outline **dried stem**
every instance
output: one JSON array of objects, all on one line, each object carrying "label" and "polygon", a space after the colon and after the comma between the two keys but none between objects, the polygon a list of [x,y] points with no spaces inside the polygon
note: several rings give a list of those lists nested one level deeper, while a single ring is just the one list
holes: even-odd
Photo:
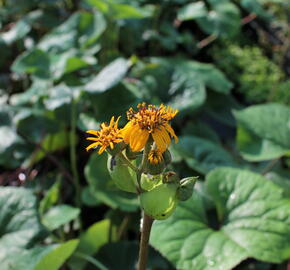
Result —
[{"label": "dried stem", "polygon": [[141,226],[141,237],[139,249],[139,257],[137,266],[137,270],[145,270],[146,268],[148,253],[148,246],[150,235],[152,225],[154,220],[150,217],[144,213],[143,214],[143,218]]}]

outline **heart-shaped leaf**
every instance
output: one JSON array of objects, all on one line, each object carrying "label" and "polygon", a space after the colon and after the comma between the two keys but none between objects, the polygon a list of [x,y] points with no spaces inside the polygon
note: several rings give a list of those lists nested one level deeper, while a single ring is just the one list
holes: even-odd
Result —
[{"label": "heart-shaped leaf", "polygon": [[200,270],[227,270],[231,269],[243,260],[249,257],[268,262],[278,263],[288,258],[290,254],[290,201],[283,199],[282,189],[260,175],[244,170],[229,168],[220,168],[209,173],[206,180],[207,191],[214,201],[220,222],[220,229],[212,229],[206,215],[205,206],[201,196],[196,192],[191,199],[179,205],[172,217],[162,222],[156,221],[153,226],[151,244],[180,269],[187,270],[191,269]]},{"label": "heart-shaped leaf", "polygon": [[278,158],[290,152],[290,108],[280,104],[267,104],[263,105],[255,105],[240,111],[235,111],[234,114],[238,122],[238,130],[237,141],[239,150],[244,158],[250,161],[254,161],[269,160],[274,158]]}]

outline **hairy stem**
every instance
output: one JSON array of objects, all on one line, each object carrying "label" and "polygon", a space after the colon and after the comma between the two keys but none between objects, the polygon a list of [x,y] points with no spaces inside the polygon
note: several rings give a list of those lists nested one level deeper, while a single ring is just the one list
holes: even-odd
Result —
[{"label": "hairy stem", "polygon": [[148,253],[148,246],[150,235],[152,225],[154,220],[150,217],[144,213],[143,214],[143,218],[141,226],[141,237],[139,249],[139,255],[137,267],[137,270],[144,270],[146,269]]}]

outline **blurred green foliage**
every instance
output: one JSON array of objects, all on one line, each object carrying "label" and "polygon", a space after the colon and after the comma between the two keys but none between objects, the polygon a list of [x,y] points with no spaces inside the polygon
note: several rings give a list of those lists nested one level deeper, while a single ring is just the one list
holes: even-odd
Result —
[{"label": "blurred green foliage", "polygon": [[98,129],[100,122],[109,121],[112,115],[121,115],[120,126],[126,123],[126,109],[143,101],[153,104],[163,103],[180,110],[172,124],[179,138],[179,143],[171,147],[173,162],[168,169],[178,172],[180,177],[199,176],[192,200],[181,204],[170,219],[154,224],[148,268],[153,270],[188,269],[207,270],[228,269],[280,270],[286,268],[290,248],[289,199],[290,167],[289,155],[290,119],[290,75],[289,0],[168,0],[164,1],[140,0],[0,0],[0,211],[0,270],[49,270],[62,268],[71,270],[110,269],[133,269],[136,261],[140,214],[138,198],[117,189],[106,170],[106,155],[98,156],[96,152],[86,153],[85,130]]}]

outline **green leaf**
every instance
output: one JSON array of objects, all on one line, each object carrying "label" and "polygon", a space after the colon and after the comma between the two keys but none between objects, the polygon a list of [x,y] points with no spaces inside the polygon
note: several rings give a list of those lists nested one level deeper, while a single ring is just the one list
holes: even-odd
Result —
[{"label": "green leaf", "polygon": [[30,32],[31,28],[29,21],[25,18],[24,18],[20,20],[8,31],[0,34],[0,39],[1,39],[8,45],[10,45],[16,41],[21,39],[27,35]]},{"label": "green leaf", "polygon": [[100,221],[92,225],[81,235],[80,239],[80,243],[77,249],[78,252],[84,253],[90,255],[94,255],[100,248],[102,246],[110,241],[115,241],[116,239],[116,235],[113,230],[113,239],[110,239],[110,233],[111,228],[110,228],[112,225],[110,220],[106,219],[101,221]]},{"label": "green leaf", "polygon": [[224,166],[238,166],[234,162],[230,154],[220,146],[220,145],[206,139],[201,138],[193,136],[180,136],[178,144],[174,146],[175,152],[183,158],[186,162],[189,167],[203,174],[205,174],[211,170],[217,167]]},{"label": "green leaf", "polygon": [[217,120],[221,123],[231,127],[236,128],[236,122],[232,112],[234,110],[239,110],[243,108],[235,99],[233,96],[229,95],[220,94],[209,90],[205,110],[206,114],[207,113],[213,118]]},{"label": "green leaf", "polygon": [[289,218],[290,210],[290,201],[283,199],[281,189],[263,177],[248,171],[229,168],[221,168],[213,171],[207,176],[206,187],[214,202],[221,223],[218,230],[212,228],[206,214],[204,201],[199,193],[195,192],[191,199],[179,205],[172,217],[162,222],[157,221],[152,225],[151,244],[173,263],[178,269],[213,270],[219,269],[228,270],[232,269],[243,260],[249,257],[268,262],[279,263],[290,256],[290,222]]},{"label": "green leaf", "polygon": [[175,67],[175,73],[177,73],[173,75],[174,80],[171,87],[174,87],[175,80],[183,77],[187,77],[189,79],[199,81],[203,83],[207,87],[219,93],[228,94],[233,85],[225,76],[221,71],[217,69],[214,65],[210,64],[200,63],[202,62],[184,60],[171,58],[172,59],[153,58],[152,61],[154,63],[158,63],[158,62],[162,65],[168,66],[167,68],[171,67]]},{"label": "green leaf", "polygon": [[102,15],[98,12],[94,12],[92,13],[79,11],[75,13],[71,16],[62,24],[43,37],[37,46],[44,51],[48,51],[56,53],[62,53],[67,51],[73,48],[78,48],[84,51],[86,49],[95,43],[104,31],[106,27],[106,23]]},{"label": "green leaf", "polygon": [[[29,249],[14,249],[12,253],[13,254],[8,254],[8,258],[7,256],[4,260],[1,260],[1,270],[24,270],[22,269],[29,270],[34,270],[37,263],[56,247],[54,246],[56,245],[49,245],[45,246],[40,246]],[[15,256],[16,251],[17,252],[17,256]]]},{"label": "green leaf", "polygon": [[212,143],[220,144],[220,140],[218,135],[215,131],[215,130],[210,127],[212,126],[207,125],[207,124],[200,120],[195,120],[194,122],[190,122],[184,127],[182,131],[182,135],[187,136],[193,135],[193,136],[205,139],[214,142]]},{"label": "green leaf", "polygon": [[101,124],[97,121],[96,121],[95,117],[87,113],[80,113],[77,124],[78,128],[82,130],[82,131],[91,130],[96,130],[100,125]]},{"label": "green leaf", "polygon": [[7,249],[14,246],[19,247],[25,247],[40,233],[41,227],[38,217],[36,207],[36,199],[31,192],[23,188],[1,187],[0,192],[0,249]]},{"label": "green leaf", "polygon": [[50,60],[48,54],[38,49],[33,49],[30,51],[25,52],[16,59],[12,66],[12,69],[14,72],[22,74],[25,73],[31,74],[38,78],[43,79],[48,79],[50,76]]},{"label": "green leaf", "polygon": [[207,16],[207,9],[204,2],[202,1],[196,1],[198,2],[191,3],[184,6],[180,9],[178,11],[177,18],[182,21],[185,21],[200,18],[206,16]]},{"label": "green leaf", "polygon": [[60,227],[61,226],[66,224],[70,222],[78,217],[80,213],[80,209],[67,205],[59,205],[49,209],[49,210],[43,217],[42,221],[45,226],[50,230],[54,230]]},{"label": "green leaf", "polygon": [[264,105],[255,105],[240,111],[235,111],[234,114],[238,122],[238,130],[237,141],[239,150],[245,159],[251,161],[269,160],[274,158],[278,158],[290,152],[290,143],[289,139],[290,135],[290,110],[288,107],[278,104],[266,104]]},{"label": "green leaf", "polygon": [[[37,213],[36,204],[36,199],[31,192],[23,188],[7,187],[1,187],[0,190],[0,252],[1,270],[11,270],[13,266],[18,263],[15,256],[15,253],[23,255],[28,252],[25,248],[31,247],[36,241],[42,230]],[[28,269],[24,267],[18,269]]]},{"label": "green leaf", "polygon": [[197,81],[192,81],[188,79],[181,78],[174,80],[175,86],[183,90],[177,91],[173,97],[172,95],[172,97],[168,103],[170,106],[180,111],[188,109],[196,109],[199,107],[205,102],[206,98],[206,92],[204,86],[201,82]]},{"label": "green leaf", "polygon": [[[139,83],[136,87],[136,91],[142,92],[146,92],[143,99],[153,100],[159,98],[156,102],[160,103],[163,102],[168,104],[181,110],[194,110],[200,107],[205,102],[206,96],[205,88],[207,87],[217,92],[228,94],[233,84],[227,80],[221,71],[215,68],[213,65],[200,63],[201,62],[183,60],[178,58],[150,58],[150,64],[140,63],[133,70],[133,77],[137,77],[139,79]],[[159,79],[163,77],[163,81]]]},{"label": "green leaf", "polygon": [[73,98],[73,89],[69,88],[66,84],[60,84],[50,89],[48,97],[44,100],[45,107],[49,110],[54,110],[66,104],[70,104]]},{"label": "green leaf", "polygon": [[61,131],[56,133],[50,134],[47,135],[40,144],[42,148],[41,149],[37,149],[27,158],[23,164],[23,168],[27,168],[38,162],[43,159],[46,155],[65,148],[69,146],[69,135],[70,133],[66,131]]},{"label": "green leaf", "polygon": [[129,68],[129,62],[126,60],[122,58],[118,58],[101,70],[101,72],[92,80],[85,85],[84,90],[85,90],[92,93],[100,93],[110,89],[121,81],[127,72]]},{"label": "green leaf", "polygon": [[134,18],[138,19],[146,17],[151,15],[151,12],[141,7],[135,7],[132,5],[117,3],[113,1],[95,0],[86,0],[86,2],[99,10],[104,13],[108,16],[113,19],[134,19]]},{"label": "green leaf", "polygon": [[60,181],[56,181],[50,188],[47,192],[44,197],[40,202],[39,210],[40,214],[41,215],[42,215],[50,208],[55,204],[56,204],[59,198],[60,192],[60,186],[61,182]]},{"label": "green leaf", "polygon": [[97,200],[101,201],[107,205],[115,209],[118,208],[125,211],[136,211],[138,208],[138,201],[136,196],[119,190],[117,188],[113,182],[107,170],[107,157],[105,154],[101,155],[97,155],[97,153],[93,153],[90,158],[89,161],[85,167],[85,176],[89,184],[91,194],[97,198]]},{"label": "green leaf", "polygon": [[284,192],[283,193],[286,198],[290,198],[290,176],[288,175],[281,175],[277,173],[273,172],[270,172],[266,174],[265,177],[270,180],[275,184],[283,189]]},{"label": "green leaf", "polygon": [[241,19],[239,9],[233,4],[229,2],[216,2],[211,4],[212,9],[207,16],[201,18],[197,18],[197,21],[202,30],[209,34],[220,36],[224,38],[230,38],[234,36],[239,32],[240,28],[240,21]]},{"label": "green leaf", "polygon": [[87,256],[91,256],[95,255],[102,246],[110,241],[116,241],[116,232],[111,227],[112,225],[110,220],[103,220],[96,223],[91,226],[81,235],[79,245],[77,248],[75,256],[72,257],[70,261],[70,265],[75,269],[79,270],[84,269],[87,263],[84,259],[80,259],[83,253]]},{"label": "green leaf", "polygon": [[55,249],[50,252],[38,263],[34,269],[35,270],[42,270],[46,269],[53,270],[58,270],[72,254],[78,246],[79,240],[71,240],[67,242],[57,246]]},{"label": "green leaf", "polygon": [[265,19],[271,19],[271,15],[265,11],[260,2],[256,0],[242,0],[241,2],[241,6],[245,8],[245,9],[251,13],[253,13]]}]

